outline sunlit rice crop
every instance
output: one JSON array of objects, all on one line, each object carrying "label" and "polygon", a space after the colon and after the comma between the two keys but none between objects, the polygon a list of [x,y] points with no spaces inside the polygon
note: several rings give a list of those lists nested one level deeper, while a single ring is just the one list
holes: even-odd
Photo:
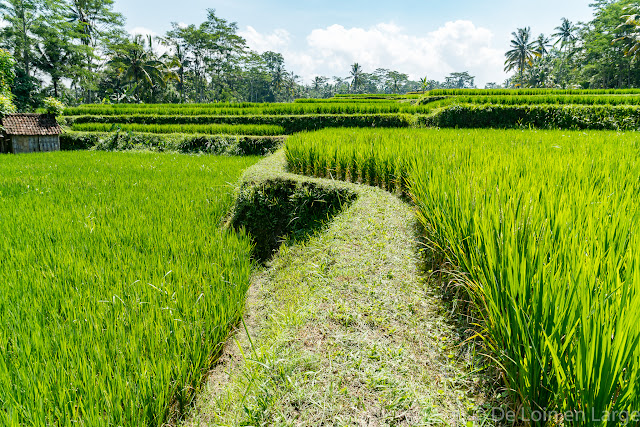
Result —
[{"label": "sunlit rice crop", "polygon": [[250,242],[244,235],[222,230],[219,223],[232,203],[232,186],[244,168],[255,162],[255,158],[203,157],[164,154],[73,152],[1,156],[0,163],[0,319],[0,425],[117,426],[163,425],[170,413],[185,408],[242,309],[250,272]]},{"label": "sunlit rice crop", "polygon": [[[534,411],[583,412],[587,417],[576,424],[605,425],[604,412],[618,413],[640,407],[640,393],[637,388],[640,359],[640,325],[634,317],[640,309],[640,205],[636,202],[640,187],[640,145],[635,133],[544,131],[444,130],[348,130],[327,130],[294,136],[287,141],[286,151],[289,168],[293,171],[342,177],[346,166],[346,178],[394,189],[387,181],[407,178],[409,191],[415,202],[419,218],[433,247],[446,255],[451,264],[464,274],[466,287],[479,314],[479,331],[493,360],[500,366],[513,401],[527,418]],[[387,164],[404,165],[407,172],[387,173]],[[601,421],[590,419],[596,413]]]}]

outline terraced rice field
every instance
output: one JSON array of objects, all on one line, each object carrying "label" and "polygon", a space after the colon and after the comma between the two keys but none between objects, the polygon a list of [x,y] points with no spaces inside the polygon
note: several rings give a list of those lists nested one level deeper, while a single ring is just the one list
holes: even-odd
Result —
[{"label": "terraced rice field", "polygon": [[[197,149],[217,144],[228,154],[279,142],[278,134],[289,134],[285,151],[292,172],[359,182],[411,196],[429,241],[457,271],[478,324],[477,333],[499,371],[511,405],[529,415],[542,408],[554,411],[613,412],[639,407],[640,328],[631,315],[640,309],[640,257],[638,235],[639,149],[637,133],[624,131],[640,129],[640,91],[557,90],[473,91],[440,90],[406,96],[354,95],[284,104],[136,105],[90,105],[70,109],[63,118],[76,141],[101,149],[143,147]],[[251,246],[247,237],[220,230],[219,223],[232,204],[231,185],[254,158],[183,156],[173,154],[80,152],[3,157],[0,167],[0,272],[6,291],[0,295],[0,377],[0,425],[160,425],[183,410],[242,308],[249,274]],[[521,128],[517,130],[472,130],[468,127]],[[153,144],[137,144],[142,139],[154,139]],[[530,127],[566,130],[521,130]],[[218,134],[255,136],[225,138]]]}]

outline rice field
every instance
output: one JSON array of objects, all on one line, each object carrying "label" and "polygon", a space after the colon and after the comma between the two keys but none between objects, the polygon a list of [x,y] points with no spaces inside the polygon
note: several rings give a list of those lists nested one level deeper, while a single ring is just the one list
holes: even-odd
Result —
[{"label": "rice field", "polygon": [[534,95],[547,95],[551,94],[560,95],[623,95],[640,94],[640,89],[555,89],[533,88],[525,88],[521,89],[437,89],[426,92],[426,95],[433,96],[452,95],[456,96],[461,95],[489,96],[502,95],[511,96]]},{"label": "rice field", "polygon": [[393,190],[406,188],[415,202],[418,214],[432,246],[442,252],[461,274],[461,279],[477,311],[479,334],[496,365],[503,373],[503,379],[515,408],[521,408],[525,418],[539,410],[577,413],[577,425],[607,425],[606,413],[619,413],[639,407],[640,327],[634,316],[640,309],[640,208],[635,197],[640,191],[640,143],[635,133],[595,132],[461,130],[360,130],[342,129],[294,135],[286,143],[288,167],[295,172],[359,181]]},{"label": "rice field", "polygon": [[61,152],[4,156],[0,162],[0,276],[2,284],[0,300],[0,425],[7,426],[126,426],[163,425],[171,414],[184,410],[204,377],[223,341],[243,309],[250,272],[250,241],[245,235],[223,230],[219,224],[233,202],[233,186],[242,171],[258,159],[250,157],[224,157],[142,153]]},{"label": "rice field", "polygon": [[120,123],[74,123],[71,127],[72,131],[93,132],[113,132],[118,130],[136,132],[163,134],[177,133],[186,134],[232,135],[276,136],[284,134],[284,127],[273,125],[241,125],[219,124],[142,124]]},{"label": "rice field", "polygon": [[400,102],[396,100],[384,100],[356,99],[352,100],[333,99],[329,100],[299,100],[293,103],[255,104],[242,103],[234,104],[128,104],[102,105],[86,105],[70,108],[65,111],[65,116],[94,115],[110,116],[125,115],[148,115],[171,116],[175,115],[192,116],[235,116],[258,115],[294,115],[355,114],[385,114],[396,113],[417,114],[427,112],[429,108],[408,102]]}]

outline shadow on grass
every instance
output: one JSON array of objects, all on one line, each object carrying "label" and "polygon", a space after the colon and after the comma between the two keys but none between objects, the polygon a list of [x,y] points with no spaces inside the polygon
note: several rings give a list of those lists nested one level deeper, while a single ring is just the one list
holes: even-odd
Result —
[{"label": "shadow on grass", "polygon": [[469,361],[473,368],[466,380],[467,384],[476,394],[485,395],[486,399],[480,406],[474,409],[474,414],[480,425],[487,426],[503,425],[495,420],[494,410],[511,410],[516,406],[509,398],[504,386],[499,368],[490,356],[481,336],[484,332],[482,328],[482,316],[466,281],[466,274],[448,260],[446,254],[427,238],[429,232],[420,224],[416,223],[415,232],[417,249],[421,255],[421,268],[423,277],[431,284],[430,291],[442,304],[442,308],[447,311],[444,317],[449,325],[454,329],[457,340],[457,352],[460,359]]},{"label": "shadow on grass", "polygon": [[256,183],[252,182],[245,183],[241,189],[231,219],[231,226],[235,229],[245,228],[255,244],[253,254],[256,260],[263,264],[270,260],[283,242],[304,242],[329,220],[351,204],[358,196],[350,189],[325,186],[312,182],[299,181],[283,178],[275,178]]}]

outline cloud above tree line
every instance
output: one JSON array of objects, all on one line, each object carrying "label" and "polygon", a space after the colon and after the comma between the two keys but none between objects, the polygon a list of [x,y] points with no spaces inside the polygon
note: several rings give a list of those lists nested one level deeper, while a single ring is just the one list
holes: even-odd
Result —
[{"label": "cloud above tree line", "polygon": [[278,29],[270,33],[261,33],[251,26],[238,33],[246,39],[249,47],[259,52],[271,50],[283,54],[287,68],[299,75],[307,84],[316,76],[348,76],[350,65],[357,61],[367,73],[382,67],[406,73],[415,81],[426,75],[429,79],[441,80],[451,72],[468,71],[476,77],[476,82],[480,86],[489,81],[503,81],[507,75],[503,72],[504,52],[492,47],[493,34],[489,29],[475,26],[471,21],[459,20],[446,23],[437,29],[420,36],[408,34],[403,28],[391,23],[381,23],[369,28],[347,28],[337,24],[324,28],[314,29],[307,35],[304,47],[296,47],[289,32],[283,29]]}]

